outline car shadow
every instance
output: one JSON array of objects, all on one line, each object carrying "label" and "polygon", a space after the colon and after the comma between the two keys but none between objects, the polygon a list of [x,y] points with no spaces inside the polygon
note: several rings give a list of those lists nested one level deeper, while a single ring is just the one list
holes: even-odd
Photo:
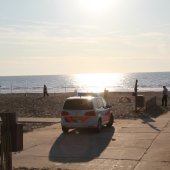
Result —
[{"label": "car shadow", "polygon": [[86,162],[91,160],[99,156],[108,145],[113,138],[113,136],[115,131],[114,127],[103,127],[101,133],[96,133],[95,134],[94,129],[89,129],[73,130],[68,133],[63,133],[57,138],[55,142],[52,146],[49,153],[49,160],[55,162],[60,162],[64,163],[73,162]]}]

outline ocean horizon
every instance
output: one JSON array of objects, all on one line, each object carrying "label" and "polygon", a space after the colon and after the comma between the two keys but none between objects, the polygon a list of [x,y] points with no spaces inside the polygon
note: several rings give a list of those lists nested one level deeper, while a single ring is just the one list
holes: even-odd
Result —
[{"label": "ocean horizon", "polygon": [[113,92],[116,91],[125,92],[125,91],[129,92],[133,92],[136,79],[138,80],[138,88],[139,92],[148,91],[162,91],[162,86],[167,86],[167,88],[170,88],[170,72],[145,72],[141,73],[109,73],[83,74],[61,75],[38,75],[16,76],[0,76],[0,94],[11,93],[42,93],[43,89],[43,85],[46,84],[48,89],[48,93],[57,93],[74,92],[75,90],[79,92],[102,92],[106,89]]}]

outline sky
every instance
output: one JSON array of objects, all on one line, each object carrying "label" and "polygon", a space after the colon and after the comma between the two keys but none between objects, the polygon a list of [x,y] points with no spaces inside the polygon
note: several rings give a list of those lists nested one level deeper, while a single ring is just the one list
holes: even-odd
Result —
[{"label": "sky", "polygon": [[0,0],[0,76],[17,75],[44,75],[94,73],[108,73],[149,72],[170,71],[170,9],[170,0]]}]

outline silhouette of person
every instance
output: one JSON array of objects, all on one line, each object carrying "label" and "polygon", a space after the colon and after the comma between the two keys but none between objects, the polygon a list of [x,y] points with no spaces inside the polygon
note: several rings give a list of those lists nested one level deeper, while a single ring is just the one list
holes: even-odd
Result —
[{"label": "silhouette of person", "polygon": [[137,90],[138,84],[137,86],[138,80],[136,79],[134,90],[134,95],[137,96],[137,92],[138,88]]},{"label": "silhouette of person", "polygon": [[162,106],[167,106],[167,102],[168,94],[168,88],[167,90],[166,86],[163,86],[163,93],[162,102]]},{"label": "silhouette of person", "polygon": [[105,87],[104,92],[104,98],[107,99],[108,95],[108,91]]},{"label": "silhouette of person", "polygon": [[44,97],[47,96],[49,96],[47,90],[47,86],[45,84],[43,88],[43,93]]}]

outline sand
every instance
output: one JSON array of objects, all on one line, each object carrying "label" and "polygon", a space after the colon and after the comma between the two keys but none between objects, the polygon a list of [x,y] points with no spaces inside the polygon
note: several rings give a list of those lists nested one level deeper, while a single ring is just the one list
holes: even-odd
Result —
[{"label": "sand", "polygon": [[[43,97],[43,94],[32,94],[30,93],[26,95],[24,94],[0,94],[0,112],[17,112],[19,117],[60,117],[60,115],[64,102],[67,97],[74,96],[74,93],[57,93],[49,94],[49,96]],[[134,112],[135,108],[135,97],[131,95],[133,94],[130,92],[109,92],[107,96],[107,101],[112,107],[113,112],[115,116],[115,118],[129,118],[138,117],[142,112],[142,114],[146,114],[146,112],[145,107],[140,109],[137,114]],[[145,105],[152,97],[156,96],[156,103],[157,103],[156,107],[152,107],[150,111],[151,112],[159,112],[158,114],[160,114],[160,112],[164,112],[170,108],[162,108],[161,106],[162,92],[140,92],[139,95],[143,95],[145,99]],[[170,101],[168,101],[168,106],[170,102]],[[100,94],[103,96],[103,93]]]}]

